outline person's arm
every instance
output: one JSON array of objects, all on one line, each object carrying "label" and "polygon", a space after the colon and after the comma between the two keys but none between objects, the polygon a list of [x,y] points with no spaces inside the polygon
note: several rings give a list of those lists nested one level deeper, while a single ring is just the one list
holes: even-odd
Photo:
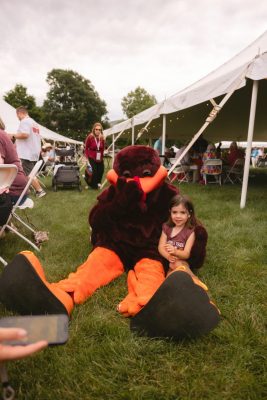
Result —
[{"label": "person's arm", "polygon": [[169,244],[166,244],[166,250],[168,253],[169,254],[173,256],[183,260],[187,260],[190,257],[191,251],[192,248],[195,240],[195,234],[193,231],[187,240],[185,247],[183,250],[176,249],[175,247]]},{"label": "person's arm", "polygon": [[9,136],[11,140],[21,139],[24,140],[22,139],[26,139],[30,136],[29,135],[28,133],[20,132],[18,133],[8,133]]},{"label": "person's arm", "polygon": [[171,263],[176,261],[176,257],[175,257],[166,250],[167,240],[167,236],[162,230],[161,236],[159,241],[158,250],[161,255]]},{"label": "person's arm", "polygon": [[0,361],[14,360],[26,357],[41,350],[49,344],[45,341],[40,341],[29,345],[23,346],[15,346],[5,345],[1,344],[2,341],[17,340],[25,338],[27,336],[27,332],[25,330],[16,328],[0,328]]},{"label": "person's arm", "polygon": [[87,159],[89,158],[89,150],[91,139],[91,134],[89,134],[86,139],[85,142],[85,146],[84,153]]}]

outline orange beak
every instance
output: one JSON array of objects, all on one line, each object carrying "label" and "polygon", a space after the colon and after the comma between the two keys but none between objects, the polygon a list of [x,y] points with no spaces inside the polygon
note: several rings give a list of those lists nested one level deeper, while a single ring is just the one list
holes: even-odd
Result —
[{"label": "orange beak", "polygon": [[[144,193],[148,194],[149,193],[159,186],[164,180],[167,176],[167,169],[162,166],[160,166],[155,175],[151,177],[143,177],[139,178],[139,182],[142,189]],[[118,178],[118,174],[114,171],[116,170],[112,169],[108,171],[107,175],[107,179],[111,184],[116,185]],[[127,178],[127,182],[137,179],[131,178]]]}]

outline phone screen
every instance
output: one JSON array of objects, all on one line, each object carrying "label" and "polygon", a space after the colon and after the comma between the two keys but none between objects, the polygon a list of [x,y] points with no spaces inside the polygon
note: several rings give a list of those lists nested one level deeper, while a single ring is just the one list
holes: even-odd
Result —
[{"label": "phone screen", "polygon": [[22,328],[27,331],[27,337],[24,339],[13,341],[6,341],[5,345],[6,344],[15,345],[24,345],[28,344],[33,343],[40,340],[46,340],[50,344],[62,344],[66,342],[68,338],[68,324],[69,320],[67,315],[63,314],[59,314],[57,315],[26,316],[20,316],[8,317],[0,319],[0,327],[6,328],[13,327]]}]

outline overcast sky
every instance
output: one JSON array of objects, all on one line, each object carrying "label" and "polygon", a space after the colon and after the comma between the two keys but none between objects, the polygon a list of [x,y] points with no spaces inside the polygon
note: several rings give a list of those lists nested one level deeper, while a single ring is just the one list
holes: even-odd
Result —
[{"label": "overcast sky", "polygon": [[235,55],[264,32],[267,28],[267,0],[31,0],[1,0],[0,27],[0,96],[13,88],[18,83],[24,85],[40,106],[49,88],[46,82],[47,73],[54,68],[72,69],[91,81],[101,98],[106,101],[110,120],[122,118],[121,98],[138,86],[143,87],[159,101],[179,91],[204,76]]}]

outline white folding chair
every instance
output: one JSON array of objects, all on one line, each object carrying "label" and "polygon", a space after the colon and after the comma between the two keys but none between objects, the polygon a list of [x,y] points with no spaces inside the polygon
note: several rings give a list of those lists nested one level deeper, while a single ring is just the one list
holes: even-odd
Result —
[{"label": "white folding chair", "polygon": [[[171,174],[169,178],[171,183],[172,183],[177,180],[179,184],[184,182],[188,183],[189,181],[189,166],[181,164],[178,164],[174,169]],[[176,159],[177,158],[170,158],[169,160],[171,165],[173,165],[175,163]]]},{"label": "white folding chair", "polygon": [[35,165],[28,177],[28,182],[16,203],[13,207],[6,223],[2,227],[0,231],[0,238],[5,230],[8,229],[31,245],[35,250],[40,251],[38,247],[30,240],[12,226],[11,221],[13,218],[20,222],[23,226],[30,230],[33,233],[35,233],[34,229],[24,221],[23,221],[21,217],[17,215],[16,210],[18,209],[33,208],[34,204],[32,200],[28,198],[24,203],[20,204],[23,198],[27,193],[29,188],[39,169],[42,163],[42,160],[39,160]]},{"label": "white folding chair", "polygon": [[8,189],[11,185],[15,178],[17,174],[18,170],[17,166],[13,164],[0,164],[0,193],[4,191],[4,189]]},{"label": "white folding chair", "polygon": [[232,184],[237,183],[242,183],[243,176],[244,164],[245,160],[243,159],[237,159],[233,165],[233,166],[227,169],[226,172],[226,177],[224,181],[224,183],[227,183],[228,181]]},{"label": "white folding chair", "polygon": [[[209,183],[217,183],[221,186],[222,166],[222,160],[220,159],[206,159],[203,164],[203,178],[206,186]],[[208,177],[212,177],[211,181],[210,179],[209,181]]]},{"label": "white folding chair", "polygon": [[[18,170],[17,166],[13,164],[0,164],[0,194],[5,192],[11,185],[15,178],[17,174]],[[7,263],[0,255],[0,261],[4,266],[8,264]]]}]

